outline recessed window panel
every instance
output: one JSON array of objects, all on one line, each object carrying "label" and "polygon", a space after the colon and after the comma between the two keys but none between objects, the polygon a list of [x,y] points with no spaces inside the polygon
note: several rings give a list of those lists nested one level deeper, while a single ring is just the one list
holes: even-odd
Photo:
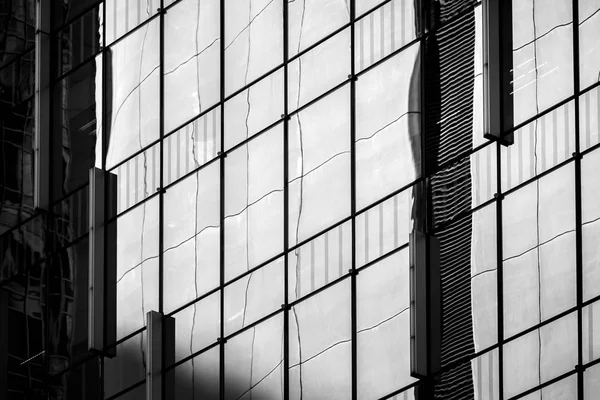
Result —
[{"label": "recessed window panel", "polygon": [[338,399],[347,399],[351,397],[352,378],[351,373],[351,329],[350,280],[347,279],[316,295],[309,298],[295,306],[289,311],[289,371],[290,399],[311,399],[315,398]]},{"label": "recessed window panel", "polygon": [[218,102],[220,98],[220,0],[185,0],[170,8],[165,16],[164,63],[164,101],[165,131],[169,132],[207,109]]},{"label": "recessed window panel", "polygon": [[168,189],[164,197],[164,273],[163,277],[164,287],[164,308],[168,312],[193,300],[219,284],[220,211],[220,181],[219,164],[213,163]]},{"label": "recessed window panel", "polygon": [[573,27],[572,4],[571,0],[525,0],[512,2],[513,28],[513,49],[512,94],[514,98],[514,123],[518,124],[532,117],[573,94]]},{"label": "recessed window panel", "polygon": [[410,376],[410,329],[409,256],[407,248],[392,255],[360,272],[357,278],[357,330],[358,396],[362,399],[378,399],[413,382],[414,378]]},{"label": "recessed window panel", "polygon": [[418,76],[413,75],[414,66],[418,56],[418,45],[412,47],[363,75],[359,77],[356,87],[357,98],[356,111],[356,163],[357,207],[361,208],[408,184],[420,174],[420,105],[419,96],[411,96],[413,83],[418,85]]},{"label": "recessed window panel", "polygon": [[284,399],[283,360],[284,355],[283,342],[283,315],[279,314],[245,331],[229,340],[225,347],[225,399],[232,400],[244,398],[271,399]]},{"label": "recessed window panel", "polygon": [[256,266],[281,252],[283,248],[283,132],[282,125],[280,124],[274,128],[255,138],[226,156],[225,164],[225,277],[227,281]]},{"label": "recessed window panel", "polygon": [[289,22],[288,30],[289,40],[289,55],[293,56],[310,46],[350,21],[350,1],[346,0],[299,0],[297,1],[288,2]]},{"label": "recessed window panel", "polygon": [[597,150],[584,156],[581,162],[582,220],[582,242],[583,264],[583,301],[588,300],[600,294],[600,253],[598,250],[598,243],[600,243],[600,201],[600,178],[598,174],[600,170],[600,151]]},{"label": "recessed window panel", "polygon": [[225,0],[225,95],[229,95],[243,87],[283,62],[283,2],[272,0]]},{"label": "recessed window panel", "polygon": [[284,259],[280,258],[239,279],[224,288],[224,329],[225,335],[231,334],[251,324],[273,312],[279,310],[284,302]]},{"label": "recessed window panel", "polygon": [[159,225],[158,198],[156,197],[141,204],[118,218],[117,225],[117,340],[146,325],[146,312],[158,309],[159,285],[158,249]]},{"label": "recessed window panel", "polygon": [[289,124],[289,245],[295,244],[319,232],[348,215],[350,211],[350,96],[349,85],[346,85],[320,101],[294,115]]},{"label": "recessed window panel", "polygon": [[313,240],[288,253],[288,295],[289,301],[294,301],[347,274],[352,266],[352,240],[351,223],[347,222],[329,230]]},{"label": "recessed window panel", "polygon": [[104,53],[104,57],[109,57],[105,62],[105,87],[104,92],[107,116],[105,122],[106,141],[108,145],[106,157],[106,167],[110,168],[119,162],[150,144],[159,137],[159,83],[160,79],[159,68],[160,61],[159,46],[159,31],[160,25],[158,19],[155,19],[122,40],[113,45]]},{"label": "recessed window panel", "polygon": [[290,111],[293,111],[339,84],[348,79],[350,71],[350,29],[348,28],[293,61],[289,65],[288,80],[289,84],[288,99]]}]

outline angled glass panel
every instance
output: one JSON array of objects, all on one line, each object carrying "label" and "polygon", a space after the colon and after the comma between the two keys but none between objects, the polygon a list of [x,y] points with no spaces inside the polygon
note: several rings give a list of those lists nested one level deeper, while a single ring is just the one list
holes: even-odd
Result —
[{"label": "angled glass panel", "polygon": [[147,333],[145,330],[117,345],[116,351],[117,356],[113,358],[104,358],[104,398],[108,398],[121,391],[145,379],[147,358],[146,352],[147,340]]},{"label": "angled glass panel", "polygon": [[293,61],[289,65],[288,81],[289,85],[288,99],[290,112],[297,109],[347,79],[350,72],[350,29],[348,28]]},{"label": "angled glass panel", "polygon": [[225,105],[225,125],[224,129],[225,143],[225,150],[229,150],[230,148],[247,139],[281,119],[284,112],[284,79],[283,68],[279,69],[226,102]]},{"label": "angled glass panel", "polygon": [[600,170],[600,150],[596,150],[584,156],[581,162],[582,229],[583,273],[583,300],[586,301],[600,294],[600,253],[598,250],[598,243],[600,243],[600,204],[598,200],[600,197],[600,177],[598,173]]},{"label": "angled glass panel", "polygon": [[350,279],[346,279],[330,288],[311,297],[292,307],[289,317],[289,351],[290,359],[289,363],[290,399],[312,399],[316,398],[331,399],[347,399],[351,397],[351,336]]},{"label": "angled glass panel", "polygon": [[269,259],[283,250],[283,134],[282,123],[274,128],[255,138],[229,154],[225,161],[225,280],[229,280]]},{"label": "angled glass panel", "polygon": [[284,302],[284,261],[283,257],[239,279],[224,288],[224,331],[227,336],[251,324],[273,312],[278,310]]},{"label": "angled glass panel", "polygon": [[410,326],[409,259],[408,249],[404,249],[361,271],[357,278],[357,333],[358,397],[362,399],[377,399],[415,381],[410,375]]},{"label": "angled glass panel", "polygon": [[118,218],[117,222],[117,340],[146,325],[146,312],[158,309],[159,286],[158,251],[159,229],[158,216],[158,198],[156,197],[145,202]]},{"label": "angled glass panel", "polygon": [[575,230],[575,213],[574,172],[573,163],[569,164],[510,194],[503,201],[503,249],[504,327],[505,337],[509,337],[576,305]]},{"label": "angled glass panel", "polygon": [[279,314],[249,329],[229,340],[225,347],[225,399],[229,400],[242,399],[284,399],[283,359],[284,355],[283,344],[283,315]]},{"label": "angled glass panel", "polygon": [[575,123],[574,102],[570,102],[562,106],[519,129],[514,134],[514,144],[501,147],[502,175],[502,190],[508,190],[570,158],[575,150]]},{"label": "angled glass panel", "polygon": [[163,174],[164,184],[168,185],[217,157],[221,145],[220,138],[220,132],[221,110],[219,106],[212,110],[169,135],[165,138],[163,146]]},{"label": "angled glass panel", "polygon": [[357,267],[364,265],[374,260],[399,247],[408,243],[409,238],[413,197],[412,188],[403,191],[395,196],[364,212],[357,216],[355,225],[356,233],[356,263]]},{"label": "angled glass panel", "polygon": [[[392,0],[359,20],[356,25],[355,42],[356,53],[355,68],[360,71],[396,51],[416,37],[415,28],[415,17],[414,2],[407,0]],[[358,0],[356,6],[358,15],[362,14],[367,7],[375,5],[375,1],[365,0]]]},{"label": "angled glass panel", "polygon": [[291,57],[310,46],[350,21],[350,0],[299,0],[297,1],[288,2],[289,21],[288,31],[289,55]]},{"label": "angled glass panel", "polygon": [[190,305],[173,315],[176,324],[175,329],[176,338],[175,347],[175,362],[191,355],[215,343],[220,335],[220,293],[218,291]]},{"label": "angled glass panel", "polygon": [[525,391],[559,376],[564,373],[572,370],[577,363],[577,313],[572,313],[560,319],[533,331],[510,342],[504,346],[503,357],[503,377],[505,398],[510,398]]},{"label": "angled glass panel", "polygon": [[580,111],[579,115],[580,121],[580,151],[582,151],[600,143],[600,86],[593,89],[580,96]]},{"label": "angled glass panel", "polygon": [[108,145],[106,157],[106,167],[110,168],[127,157],[143,148],[158,138],[159,134],[159,49],[159,19],[155,19],[112,46],[104,53],[105,61],[105,93],[107,108],[105,121],[106,141]]},{"label": "angled glass panel", "polygon": [[412,182],[420,174],[420,105],[419,96],[411,96],[413,85],[419,85],[419,77],[413,73],[418,54],[418,46],[413,46],[361,76],[356,84],[356,163],[357,207],[361,208]]},{"label": "angled glass panel", "polygon": [[600,80],[600,45],[597,40],[600,34],[600,6],[596,0],[581,0],[578,2],[579,38],[579,58],[580,80],[580,88],[583,89]]},{"label": "angled glass panel", "polygon": [[288,253],[288,301],[294,301],[347,274],[352,266],[352,241],[351,222],[349,221],[341,225],[331,229],[313,240]]},{"label": "angled glass panel", "polygon": [[213,163],[168,189],[164,197],[164,274],[163,278],[164,288],[164,310],[168,312],[197,298],[219,284],[220,214],[220,173],[218,163]]},{"label": "angled glass panel", "polygon": [[190,360],[176,367],[174,371],[174,389],[175,399],[189,400],[212,399],[219,399],[220,392],[219,373],[219,347],[215,347],[198,355]]},{"label": "angled glass panel", "polygon": [[168,10],[165,16],[164,51],[164,100],[165,132],[169,132],[207,109],[218,102],[220,97],[220,0],[183,0]]},{"label": "angled glass panel", "polygon": [[572,4],[571,0],[523,0],[512,3],[513,45],[513,71],[514,121],[515,125],[522,122],[573,94],[573,25]]},{"label": "angled glass panel", "polygon": [[283,62],[283,2],[274,0],[225,0],[225,92],[226,96],[243,87]]},{"label": "angled glass panel", "polygon": [[348,215],[350,211],[350,98],[349,85],[346,85],[325,98],[296,114],[291,118],[289,129],[289,245],[293,245],[317,233]]},{"label": "angled glass panel", "polygon": [[114,41],[141,24],[157,13],[161,6],[161,0],[143,0],[145,1],[133,0],[126,1],[120,0],[106,0],[106,42],[110,43]]}]

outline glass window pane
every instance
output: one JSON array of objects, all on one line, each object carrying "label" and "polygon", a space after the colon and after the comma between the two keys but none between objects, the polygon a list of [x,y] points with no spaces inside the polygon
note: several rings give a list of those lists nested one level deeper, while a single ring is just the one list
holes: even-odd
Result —
[{"label": "glass window pane", "polygon": [[600,45],[597,40],[600,35],[600,9],[596,0],[578,0],[579,22],[579,48],[580,88],[583,89],[600,80]]},{"label": "glass window pane", "polygon": [[220,98],[220,0],[184,0],[169,9],[165,16],[164,59],[164,100],[165,132],[169,132],[218,102]]},{"label": "glass window pane", "polygon": [[508,195],[503,202],[503,229],[504,329],[506,338],[576,305],[575,237],[574,170],[572,163]]},{"label": "glass window pane", "polygon": [[220,394],[219,371],[220,360],[219,347],[217,346],[176,367],[174,374],[174,383],[175,387],[173,392],[175,395],[174,399],[189,400],[219,399]]},{"label": "glass window pane", "polygon": [[519,398],[523,400],[569,400],[577,398],[577,380],[575,374],[570,376],[550,385],[536,391],[526,396]]},{"label": "glass window pane", "polygon": [[473,379],[475,400],[499,400],[499,365],[498,350],[495,349],[476,358],[471,361],[471,368]]},{"label": "glass window pane", "polygon": [[409,306],[410,302],[409,283],[409,258],[408,249],[404,249],[361,271],[357,278],[357,331],[358,397],[362,399],[376,399],[412,383],[415,379],[410,376],[410,317]]},{"label": "glass window pane", "polygon": [[408,243],[410,226],[411,210],[413,199],[412,187],[403,191],[395,196],[364,212],[357,216],[355,225],[356,233],[356,264],[358,268],[374,260],[399,247]]},{"label": "glass window pane", "polygon": [[159,288],[158,263],[158,240],[159,236],[158,211],[158,199],[156,197],[131,210],[118,218],[117,222],[117,340],[146,325],[146,312],[158,309],[158,292]]},{"label": "glass window pane", "polygon": [[582,347],[583,363],[588,363],[597,360],[600,356],[600,302],[595,302],[584,308],[582,314]]},{"label": "glass window pane", "polygon": [[283,131],[281,123],[274,128],[253,139],[246,144],[229,154],[225,160],[225,194],[225,280],[229,280],[269,259],[283,250]]},{"label": "glass window pane", "polygon": [[283,2],[272,0],[225,0],[225,88],[226,96],[243,87],[283,62]]},{"label": "glass window pane", "polygon": [[582,226],[583,275],[583,300],[586,301],[600,294],[600,253],[598,250],[598,243],[600,243],[600,201],[600,177],[598,173],[600,170],[600,150],[584,155],[581,165]]},{"label": "glass window pane", "polygon": [[217,157],[220,147],[220,130],[221,112],[220,107],[218,107],[207,113],[166,137],[164,141],[163,150],[164,159],[163,168],[163,178],[166,185],[170,184],[178,179]]},{"label": "glass window pane", "polygon": [[350,279],[346,279],[330,288],[311,297],[293,307],[290,312],[289,341],[290,366],[289,373],[291,399],[312,399],[316,398],[333,399],[347,399],[351,397],[351,338]]},{"label": "glass window pane", "polygon": [[143,331],[116,346],[116,358],[104,358],[104,396],[107,398],[145,379],[147,357],[146,353],[147,339],[147,332]]},{"label": "glass window pane", "polygon": [[159,29],[160,25],[157,18],[112,46],[104,54],[109,59],[104,61],[109,70],[105,71],[105,94],[107,106],[106,130],[108,147],[106,158],[106,167],[110,168],[120,161],[159,138],[159,61]]},{"label": "glass window pane", "polygon": [[290,302],[309,294],[330,282],[346,274],[352,266],[352,245],[351,222],[347,222],[330,230],[306,244],[301,246],[288,254],[288,294]]},{"label": "glass window pane", "polygon": [[220,256],[220,172],[218,163],[213,163],[168,189],[164,197],[164,277],[164,310],[168,312],[197,298],[219,284],[220,274],[219,260]]},{"label": "glass window pane", "polygon": [[514,125],[518,124],[573,94],[573,61],[572,4],[571,0],[521,0],[513,3],[512,11],[513,21],[513,85],[514,105]]},{"label": "glass window pane", "polygon": [[[111,43],[153,16],[161,6],[161,0],[128,1],[118,0],[106,0],[106,29],[107,43]],[[154,22],[158,21],[155,18]]]},{"label": "glass window pane", "polygon": [[215,343],[220,335],[220,292],[217,292],[189,306],[173,315],[176,324],[175,331],[176,336],[175,353],[175,362],[191,355]]},{"label": "glass window pane", "polygon": [[597,364],[592,367],[587,369],[584,374],[584,399],[591,399],[599,393],[600,393],[600,364]]},{"label": "glass window pane", "polygon": [[567,316],[553,322],[508,343],[504,348],[504,396],[509,398],[550,380],[568,371],[572,370],[577,363],[577,313],[572,313]]},{"label": "glass window pane", "polygon": [[[356,52],[355,67],[360,71],[394,52],[415,38],[415,13],[413,1],[408,0],[393,0],[388,2],[357,22],[356,27],[355,44]],[[358,16],[368,9],[366,8],[375,5],[375,1],[369,0],[358,0],[356,6]]]},{"label": "glass window pane", "polygon": [[288,2],[289,22],[289,55],[292,57],[350,21],[350,2],[347,0],[299,0],[297,1]]},{"label": "glass window pane", "polygon": [[597,87],[580,96],[580,151],[586,150],[596,144],[600,143],[600,87]]},{"label": "glass window pane", "polygon": [[288,99],[290,112],[295,110],[347,79],[350,72],[350,29],[346,29],[332,38],[294,60],[289,65],[289,86]]},{"label": "glass window pane", "polygon": [[224,288],[224,308],[224,331],[227,336],[251,324],[273,312],[278,310],[284,302],[284,261],[283,257],[247,275]]},{"label": "glass window pane", "polygon": [[283,376],[283,316],[279,314],[244,332],[229,340],[225,347],[225,399],[230,400],[245,398],[268,399],[272,400],[283,399],[284,395]]},{"label": "glass window pane", "polygon": [[411,87],[418,84],[418,75],[413,77],[413,71],[418,55],[418,45],[415,45],[360,77],[356,85],[357,100],[356,109],[356,163],[357,207],[361,208],[413,181],[420,174],[420,103],[419,96],[411,98]]},{"label": "glass window pane", "polygon": [[320,101],[296,114],[291,118],[289,130],[289,246],[294,245],[324,229],[348,215],[350,211],[350,98],[349,84]]},{"label": "glass window pane", "polygon": [[225,125],[224,129],[225,143],[225,150],[228,150],[239,143],[249,138],[278,120],[280,120],[284,112],[284,80],[283,67],[250,87],[226,102],[225,107]]},{"label": "glass window pane", "polygon": [[[89,11],[62,29],[57,33],[58,63],[59,63],[58,74],[64,74],[84,61],[98,53],[103,45],[103,29],[102,22],[103,6],[101,2],[100,4]],[[88,93],[96,93],[93,90]]]}]

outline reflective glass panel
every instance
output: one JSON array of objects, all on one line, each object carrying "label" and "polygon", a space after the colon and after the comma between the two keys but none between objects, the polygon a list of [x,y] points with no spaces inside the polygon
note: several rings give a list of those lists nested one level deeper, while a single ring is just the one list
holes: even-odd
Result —
[{"label": "reflective glass panel", "polygon": [[220,388],[219,377],[219,363],[220,355],[218,346],[207,351],[176,367],[174,373],[174,391],[175,399],[190,400],[219,399]]},{"label": "reflective glass panel", "polygon": [[596,0],[578,0],[579,38],[579,58],[580,80],[580,88],[583,89],[594,83],[600,81],[600,45],[597,40],[600,35],[600,6]]},{"label": "reflective glass panel", "polygon": [[600,170],[600,151],[597,150],[584,156],[581,162],[581,185],[582,207],[582,240],[583,262],[583,300],[586,301],[600,294],[600,253],[598,250],[598,243],[600,243],[600,201],[600,177],[598,173]]}]

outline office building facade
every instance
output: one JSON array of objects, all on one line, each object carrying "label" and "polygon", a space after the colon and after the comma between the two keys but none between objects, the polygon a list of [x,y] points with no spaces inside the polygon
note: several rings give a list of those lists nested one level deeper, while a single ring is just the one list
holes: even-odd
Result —
[{"label": "office building facade", "polygon": [[9,0],[0,7],[1,156],[0,193],[0,393],[8,399],[396,399],[594,399],[600,392],[600,177],[600,76],[600,4],[593,0],[145,0],[68,0],[60,1]]}]

